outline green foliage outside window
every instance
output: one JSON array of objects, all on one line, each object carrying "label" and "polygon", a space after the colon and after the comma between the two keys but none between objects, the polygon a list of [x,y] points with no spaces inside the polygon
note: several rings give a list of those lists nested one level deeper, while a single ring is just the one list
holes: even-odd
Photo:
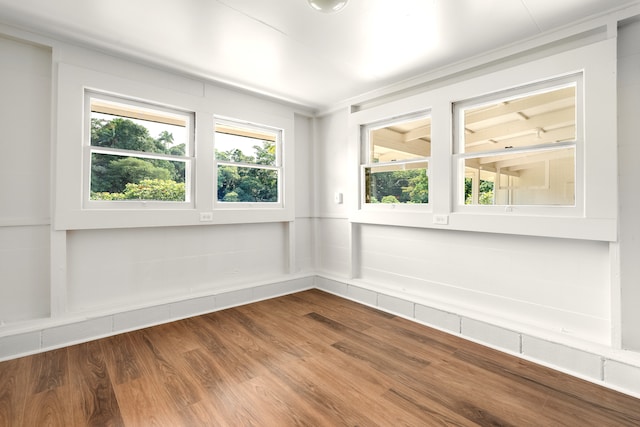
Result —
[{"label": "green foliage outside window", "polygon": [[[98,153],[93,153],[91,160],[91,200],[127,200],[131,199],[150,200],[185,201],[185,162]],[[153,138],[146,127],[124,118],[115,118],[111,120],[91,118],[91,146],[151,153],[157,153],[181,156],[185,154],[185,144],[173,145],[173,134],[163,131],[158,138]]]},{"label": "green foliage outside window", "polygon": [[[494,184],[492,181],[484,180],[480,180],[478,196],[478,204],[483,205],[492,205],[494,202]],[[465,204],[473,204],[472,191],[472,186],[473,182],[472,178],[465,178]]]},{"label": "green foliage outside window", "polygon": [[415,169],[372,173],[367,169],[366,183],[367,189],[367,203],[405,203],[409,204],[428,203],[429,199],[429,194],[428,177],[425,169]]},{"label": "green foliage outside window", "polygon": [[244,154],[240,149],[234,149],[223,152],[216,150],[216,158],[221,162],[226,162],[256,165],[256,167],[251,166],[222,164],[218,166],[218,178],[217,182],[218,200],[224,202],[278,202],[278,171],[271,169],[262,168],[257,165],[275,165],[276,147],[274,142],[268,141],[261,141],[262,145],[253,147],[255,151],[255,157]]}]

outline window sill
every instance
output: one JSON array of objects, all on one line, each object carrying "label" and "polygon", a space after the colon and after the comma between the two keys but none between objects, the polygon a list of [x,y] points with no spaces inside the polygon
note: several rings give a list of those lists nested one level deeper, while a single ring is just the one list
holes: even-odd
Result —
[{"label": "window sill", "polygon": [[284,208],[272,209],[248,209],[227,209],[218,211],[202,210],[159,209],[135,210],[130,209],[122,210],[109,209],[105,210],[81,210],[67,211],[57,215],[54,224],[54,229],[59,230],[105,229],[116,228],[136,228],[186,226],[213,225],[248,223],[286,222],[293,221],[294,215],[293,210]]},{"label": "window sill", "polygon": [[617,240],[617,221],[613,218],[595,218],[523,215],[488,213],[484,214],[455,212],[450,214],[434,214],[430,212],[384,212],[358,211],[349,217],[350,222],[354,223],[438,229],[446,230],[493,233],[560,238],[565,238],[612,242]]}]

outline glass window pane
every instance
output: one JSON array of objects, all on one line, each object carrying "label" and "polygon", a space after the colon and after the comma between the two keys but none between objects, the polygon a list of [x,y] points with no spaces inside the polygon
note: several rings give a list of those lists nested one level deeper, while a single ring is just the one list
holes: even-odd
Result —
[{"label": "glass window pane", "polygon": [[473,158],[464,160],[465,172],[464,192],[465,204],[528,205],[571,206],[575,204],[575,147],[566,148]]},{"label": "glass window pane", "polygon": [[572,141],[576,139],[576,85],[506,100],[498,101],[478,107],[465,109],[463,114],[464,126],[464,138],[463,151],[468,153],[525,147],[556,142]]},{"label": "glass window pane", "polygon": [[431,153],[431,117],[426,117],[421,119],[396,123],[384,127],[371,130],[369,134],[370,142],[369,147],[370,151],[369,156],[369,163],[378,163],[407,160],[429,157]]},{"label": "glass window pane", "polygon": [[130,105],[122,104],[96,99],[91,99],[91,146],[106,147],[117,149],[166,154],[178,156],[185,156],[189,141],[188,126],[189,116],[182,115]]},{"label": "glass window pane", "polygon": [[245,202],[252,203],[259,202],[263,203],[268,202],[278,202],[278,171],[273,169],[265,169],[257,167],[248,167],[224,165],[218,165],[218,183],[217,198],[219,202]]},{"label": "glass window pane", "polygon": [[276,143],[277,133],[261,129],[245,128],[220,124],[216,124],[215,135],[215,151],[216,159],[238,163],[256,164],[276,166]]},{"label": "glass window pane", "polygon": [[185,201],[185,190],[186,162],[160,159],[150,159],[131,156],[125,156],[97,153],[91,153],[91,200],[144,200]]},{"label": "glass window pane", "polygon": [[428,164],[427,162],[412,163],[369,167],[365,168],[365,199],[366,203],[396,203],[415,204],[428,203],[429,190],[427,170]]}]

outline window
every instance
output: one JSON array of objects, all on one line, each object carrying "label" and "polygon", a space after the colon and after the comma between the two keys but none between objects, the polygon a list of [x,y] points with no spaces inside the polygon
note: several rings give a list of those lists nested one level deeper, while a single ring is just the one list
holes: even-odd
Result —
[{"label": "window", "polygon": [[429,202],[429,187],[428,166],[431,153],[431,119],[425,112],[361,127],[362,129],[363,146],[362,183],[364,204],[371,205],[380,203],[385,204],[425,204]]},{"label": "window", "polygon": [[[359,224],[381,224],[394,226],[612,241],[617,238],[617,193],[615,41],[607,38],[578,48],[554,51],[550,54],[513,64],[502,64],[491,71],[457,75],[449,79],[425,82],[424,90],[418,85],[405,95],[400,92],[352,105],[348,124],[352,170],[349,175],[350,185],[357,197],[349,198],[349,221]],[[398,124],[407,124],[427,119],[426,128],[416,124],[413,133],[422,128],[429,131],[422,136],[422,152],[400,142],[389,144],[382,135],[391,133]],[[414,181],[398,176],[411,168],[422,169],[423,186],[412,185]],[[395,137],[397,141],[409,140],[412,134],[410,130],[404,137]],[[409,196],[425,195],[420,204]]]},{"label": "window", "polygon": [[215,136],[214,140],[217,181],[217,201],[220,205],[231,204],[235,206],[239,203],[253,204],[257,203],[266,206],[273,206],[281,202],[282,164],[281,158],[282,130],[251,124],[217,119],[215,125]]},{"label": "window", "polygon": [[546,206],[557,206],[572,207],[576,205],[576,168],[577,150],[581,149],[582,137],[579,124],[578,101],[580,80],[578,76],[571,77],[475,100],[466,101],[455,104],[455,117],[458,123],[456,131],[459,174],[464,177],[458,181],[457,196],[458,205]]},{"label": "window", "polygon": [[190,179],[193,160],[193,114],[94,93],[86,93],[86,102],[88,109],[85,140],[85,160],[87,165],[85,175],[85,202],[90,206],[116,205],[121,208],[135,201],[183,204],[191,201]]}]

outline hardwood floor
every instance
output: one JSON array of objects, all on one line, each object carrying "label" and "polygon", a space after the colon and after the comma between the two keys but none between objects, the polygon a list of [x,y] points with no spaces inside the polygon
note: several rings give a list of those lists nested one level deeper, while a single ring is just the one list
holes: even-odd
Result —
[{"label": "hardwood floor", "polygon": [[301,426],[636,426],[640,425],[640,400],[633,398],[332,295],[312,290],[31,356],[0,363],[0,426],[21,426]]}]

